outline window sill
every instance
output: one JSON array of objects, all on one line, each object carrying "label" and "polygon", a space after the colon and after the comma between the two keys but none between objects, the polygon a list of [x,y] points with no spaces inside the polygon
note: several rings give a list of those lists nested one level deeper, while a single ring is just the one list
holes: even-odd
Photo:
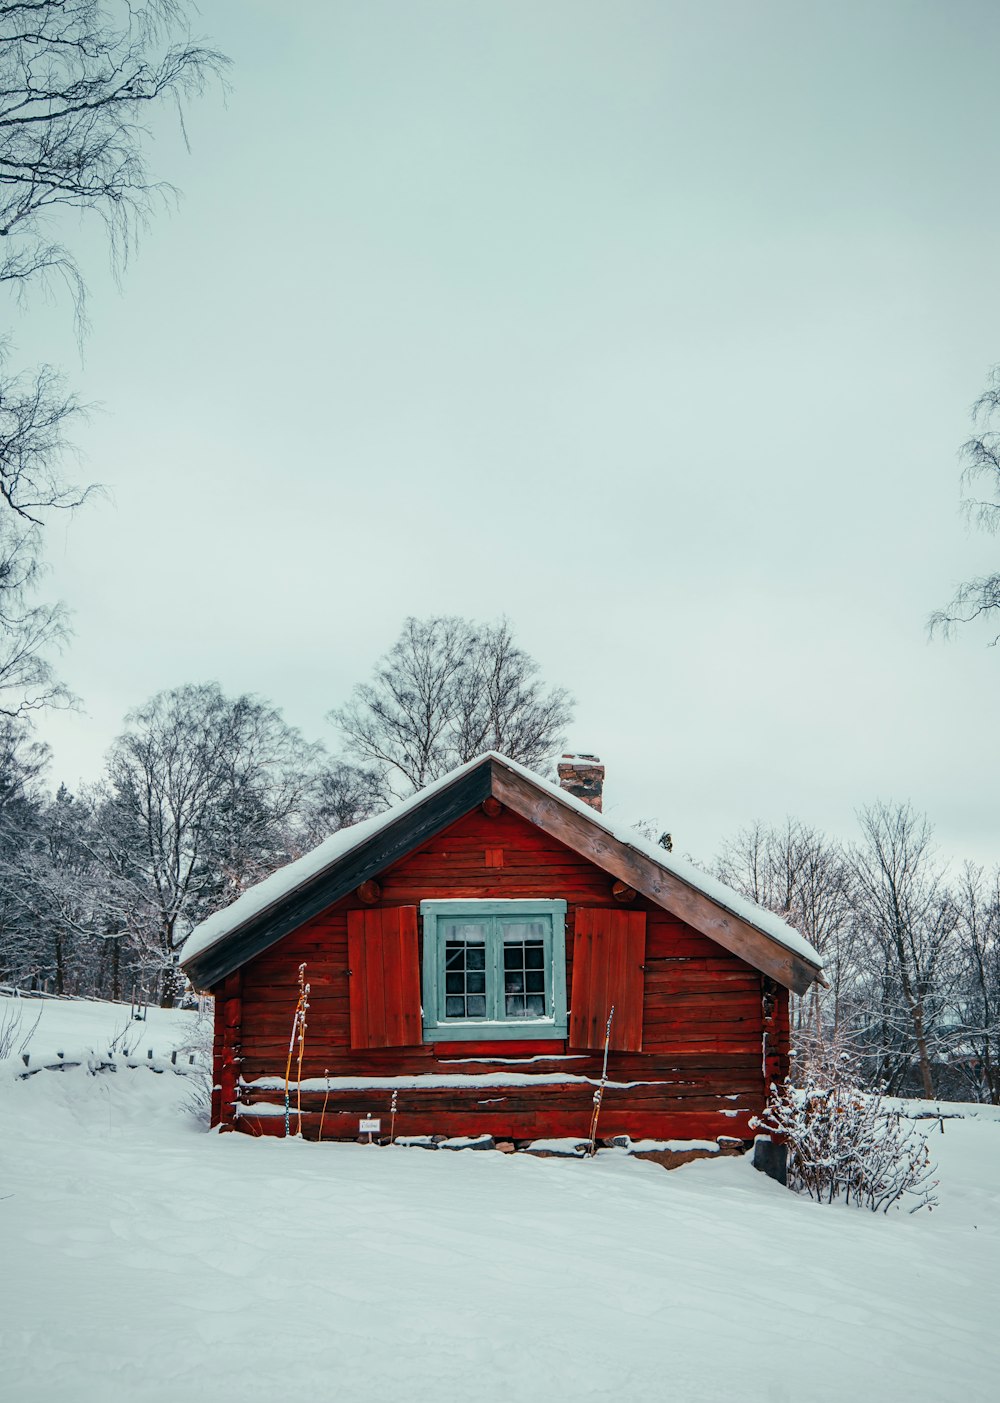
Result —
[{"label": "window sill", "polygon": [[567,1035],[567,1020],[537,1019],[537,1020],[465,1022],[449,1024],[423,1025],[423,1043],[470,1041],[483,1043],[509,1041],[548,1041],[565,1039]]}]

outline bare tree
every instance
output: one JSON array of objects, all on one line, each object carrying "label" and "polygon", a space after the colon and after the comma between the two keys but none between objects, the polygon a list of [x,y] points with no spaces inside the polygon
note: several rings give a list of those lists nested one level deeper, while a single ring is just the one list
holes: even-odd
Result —
[{"label": "bare tree", "polygon": [[94,490],[67,485],[62,475],[67,425],[82,412],[77,400],[65,391],[61,378],[46,367],[32,375],[7,375],[3,349],[0,345],[0,715],[23,716],[44,707],[71,702],[70,694],[55,674],[52,659],[69,634],[67,613],[63,605],[40,602],[37,595],[42,574],[42,524],[52,509],[73,509]]},{"label": "bare tree", "polygon": [[[1000,400],[1000,364],[991,369],[986,388],[973,407],[972,416],[976,431],[961,448],[961,457],[964,465],[962,475],[964,486],[975,491],[963,504],[968,517],[977,525],[995,534],[1000,528]],[[1000,608],[1000,572],[970,578],[960,585],[948,606],[931,614],[930,623],[931,632],[939,630],[946,634],[957,625],[985,615],[995,615]],[[1000,641],[998,633],[992,640],[994,644]]]},{"label": "bare tree", "polygon": [[743,830],[725,844],[715,866],[718,877],[762,906],[778,914],[806,936],[821,955],[829,986],[828,991],[815,984],[807,995],[794,1001],[793,1031],[799,1042],[820,1038],[835,1040],[843,1031],[842,1025],[851,1007],[857,939],[851,870],[842,848],[821,833],[790,817],[781,828],[757,824]]},{"label": "bare tree", "polygon": [[300,820],[294,831],[297,855],[311,849],[336,832],[366,819],[384,806],[381,796],[381,777],[377,770],[340,762],[332,762],[321,768],[303,808]]},{"label": "bare tree", "polygon": [[21,375],[6,372],[6,357],[0,345],[0,499],[14,514],[39,527],[53,509],[72,509],[80,505],[94,489],[69,485],[64,478],[64,464],[68,452],[67,427],[85,412],[77,399],[66,390],[63,378],[49,367]]},{"label": "bare tree", "polygon": [[29,962],[16,973],[19,980],[31,975],[58,994],[96,991],[97,950],[102,943],[102,876],[90,852],[87,840],[91,818],[90,809],[61,786],[55,797],[38,804],[21,833],[21,841],[7,852],[0,872],[9,911],[14,914],[22,932],[22,949]]},{"label": "bare tree", "polygon": [[974,1094],[995,1105],[1000,1105],[1000,868],[987,879],[980,868],[967,863],[963,870],[957,893],[963,961],[962,979],[956,1002],[959,1043],[957,1061],[967,1074],[967,1080]]},{"label": "bare tree", "polygon": [[0,0],[0,236],[11,242],[0,264],[0,280],[17,285],[53,273],[65,276],[79,298],[83,287],[72,253],[48,236],[52,214],[67,209],[96,213],[106,224],[116,263],[123,263],[157,196],[171,191],[149,173],[145,153],[149,138],[143,113],[169,102],[181,106],[222,73],[227,60],[189,37],[188,18],[195,6],[183,0]]},{"label": "bare tree", "polygon": [[515,644],[507,621],[483,626],[458,617],[433,617],[421,620],[408,618],[396,643],[376,664],[372,681],[357,686],[349,703],[329,714],[345,735],[350,751],[363,763],[379,770],[385,797],[409,793],[486,749],[495,749],[534,768],[540,765],[560,748],[563,730],[572,719],[572,699],[563,688],[546,688],[538,678],[539,666]]},{"label": "bare tree", "polygon": [[884,1074],[892,1063],[897,1082],[912,1058],[916,1059],[924,1097],[934,1097],[933,1060],[941,1045],[935,1043],[954,982],[958,915],[934,852],[931,825],[909,806],[878,803],[859,813],[863,842],[852,852],[852,865],[858,886],[859,910],[864,936],[870,941],[869,967],[881,986],[873,1001],[880,1019],[873,1050],[881,1059]]},{"label": "bare tree", "polygon": [[126,718],[126,730],[116,741],[108,758],[107,783],[99,811],[100,857],[117,890],[121,919],[160,977],[162,996],[169,1000],[176,990],[173,953],[195,922],[277,867],[290,855],[286,826],[302,808],[315,782],[319,747],[308,745],[274,708],[251,696],[226,698],[215,683],[183,686],[160,694]]},{"label": "bare tree", "polygon": [[13,519],[0,516],[0,715],[9,719],[23,717],[43,707],[69,703],[73,698],[56,676],[51,661],[52,653],[62,647],[68,635],[67,617],[64,605],[39,603],[34,596],[42,569],[39,558],[36,527],[21,528]]},{"label": "bare tree", "polygon": [[572,720],[572,700],[565,688],[544,688],[538,678],[539,665],[515,643],[508,619],[474,628],[468,668],[460,676],[457,691],[458,708],[456,738],[458,755],[463,761],[487,750],[496,750],[533,768],[543,764],[562,743],[562,733]]},{"label": "bare tree", "polygon": [[[151,175],[145,155],[151,138],[143,119],[165,103],[175,105],[183,130],[183,104],[221,74],[227,60],[191,38],[187,18],[196,8],[187,0],[0,0],[0,289],[18,302],[35,283],[61,279],[71,292],[81,333],[84,325],[84,279],[74,255],[59,238],[60,215],[97,214],[108,232],[113,266],[119,271],[158,198],[174,193]],[[65,635],[67,617],[60,607],[33,603],[41,551],[40,527],[54,510],[77,507],[93,490],[67,480],[67,430],[82,408],[48,365],[18,374],[9,368],[6,343],[0,343],[0,505],[37,530],[0,538],[0,690],[6,712],[17,714],[67,698],[51,671],[51,645]]]}]

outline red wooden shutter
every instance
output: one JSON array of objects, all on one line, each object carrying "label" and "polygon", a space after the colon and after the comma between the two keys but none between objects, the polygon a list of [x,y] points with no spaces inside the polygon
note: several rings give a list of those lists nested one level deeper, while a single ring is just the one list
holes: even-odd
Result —
[{"label": "red wooden shutter", "polygon": [[573,1047],[603,1049],[608,1015],[612,1004],[615,1010],[609,1047],[617,1051],[642,1051],[643,965],[645,954],[646,917],[643,911],[596,908],[577,908],[575,914],[575,932],[569,1045]]},{"label": "red wooden shutter", "polygon": [[348,951],[350,974],[350,1010],[351,1044],[354,1048],[396,1047],[420,1045],[422,1037],[416,906],[351,910],[348,914]]}]

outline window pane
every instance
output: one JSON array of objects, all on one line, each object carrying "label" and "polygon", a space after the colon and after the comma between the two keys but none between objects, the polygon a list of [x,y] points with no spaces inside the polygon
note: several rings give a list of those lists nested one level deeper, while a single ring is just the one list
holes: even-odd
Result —
[{"label": "window pane", "polygon": [[[509,1019],[545,1016],[546,984],[544,926],[538,922],[526,923],[506,923],[504,929],[504,1016]],[[512,934],[517,934],[521,939],[511,939]]]},{"label": "window pane", "polygon": [[[485,945],[482,938],[469,940],[453,938],[447,940],[445,947],[445,983],[444,1016],[449,1019],[482,1018],[486,1017],[485,979]],[[448,927],[449,934],[468,932],[475,937],[484,929],[480,926],[454,924]]]}]

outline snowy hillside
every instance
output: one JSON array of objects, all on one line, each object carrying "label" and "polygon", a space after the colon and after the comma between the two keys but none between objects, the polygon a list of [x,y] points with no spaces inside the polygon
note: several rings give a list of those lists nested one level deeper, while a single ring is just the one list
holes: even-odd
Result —
[{"label": "snowy hillside", "polygon": [[152,1006],[134,1010],[131,1006],[98,1000],[49,998],[14,998],[0,993],[0,1050],[7,1041],[15,1058],[27,1051],[30,1067],[111,1055],[128,1059],[166,1061],[172,1053],[186,1046],[195,1035],[198,1014]]},{"label": "snowy hillside", "polygon": [[[90,1076],[84,1068],[19,1077],[17,1058],[0,1074],[0,1317],[3,1321],[2,1396],[21,1403],[230,1403],[284,1399],[519,1400],[637,1398],[813,1403],[849,1398],[887,1403],[993,1402],[1000,1359],[994,1316],[1000,1273],[1000,1125],[994,1116],[946,1121],[932,1141],[940,1167],[940,1208],[932,1214],[876,1216],[799,1200],[737,1159],[701,1161],[670,1173],[611,1149],[586,1162],[484,1152],[323,1145],[205,1134],[188,1108],[191,1079],[138,1066]],[[104,1044],[108,1007],[48,1003],[37,1035],[52,1052],[71,1041]],[[158,1063],[191,1037],[191,1016],[154,1012],[143,1036]]]}]

